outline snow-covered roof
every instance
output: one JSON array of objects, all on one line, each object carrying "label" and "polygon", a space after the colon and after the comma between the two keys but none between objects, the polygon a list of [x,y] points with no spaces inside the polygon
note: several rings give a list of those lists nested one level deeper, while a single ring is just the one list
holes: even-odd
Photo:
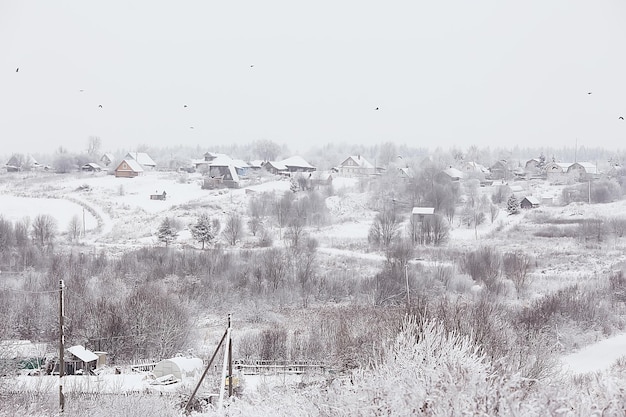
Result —
[{"label": "snow-covered roof", "polygon": [[489,171],[486,167],[478,163],[470,161],[466,163],[464,167],[466,171],[469,171],[486,173]]},{"label": "snow-covered roof", "polygon": [[101,168],[98,164],[94,163],[87,163],[82,166],[83,168],[90,167],[94,169],[101,169]]},{"label": "snow-covered roof", "polygon": [[539,199],[538,199],[535,197],[531,196],[527,196],[523,198],[533,205],[539,205],[540,203]]},{"label": "snow-covered roof", "polygon": [[412,214],[415,215],[430,215],[434,214],[434,208],[430,207],[414,207],[412,210]]},{"label": "snow-covered roof", "polygon": [[135,160],[144,166],[154,167],[157,165],[147,153],[137,152],[128,152],[125,158],[131,158]]},{"label": "snow-covered roof", "polygon": [[90,362],[98,360],[98,356],[94,353],[88,350],[81,345],[77,345],[71,347],[67,349],[71,354],[77,357],[81,360],[85,362]]},{"label": "snow-covered roof", "polygon": [[232,159],[232,164],[237,168],[248,168],[249,166],[249,164],[243,160],[239,159]]},{"label": "snow-covered roof", "polygon": [[207,164],[210,166],[227,166],[234,165],[234,161],[228,156],[223,154],[219,154],[221,155],[217,156]]},{"label": "snow-covered roof", "polygon": [[460,178],[460,179],[465,177],[465,174],[459,170],[455,168],[451,167],[448,168],[442,171],[450,177],[453,178]]},{"label": "snow-covered roof", "polygon": [[280,161],[280,164],[284,165],[286,167],[310,168],[315,168],[300,156],[294,156]]},{"label": "snow-covered roof", "polygon": [[114,159],[114,157],[112,153],[104,153],[100,160],[102,161],[106,160],[113,161]]},{"label": "snow-covered roof", "polygon": [[279,171],[286,171],[288,170],[287,166],[282,163],[282,162],[273,161],[269,161],[265,163]]},{"label": "snow-covered roof", "polygon": [[0,358],[19,358],[42,357],[46,354],[47,348],[47,343],[34,343],[29,340],[2,340],[0,343]]},{"label": "snow-covered roof", "polygon": [[341,166],[344,166],[348,160],[353,160],[356,165],[357,166],[363,168],[374,168],[374,165],[372,164],[362,156],[360,155],[352,155],[347,158],[341,163]]},{"label": "snow-covered roof", "polygon": [[585,169],[586,173],[591,174],[597,174],[597,168],[595,164],[588,162],[578,162],[571,165],[577,164],[581,166]]},{"label": "snow-covered roof", "polygon": [[264,162],[263,160],[251,160],[253,161],[249,161],[248,164],[250,167],[257,168],[261,168]]},{"label": "snow-covered roof", "polygon": [[136,160],[132,159],[124,159],[120,165],[121,167],[122,163],[126,163],[130,169],[136,172],[143,172],[144,170],[143,168]]}]

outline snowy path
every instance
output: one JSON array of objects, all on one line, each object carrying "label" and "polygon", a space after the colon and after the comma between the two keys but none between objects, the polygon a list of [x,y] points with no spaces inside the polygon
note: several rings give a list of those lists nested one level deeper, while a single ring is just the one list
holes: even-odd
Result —
[{"label": "snowy path", "polygon": [[562,358],[562,362],[565,369],[575,374],[585,373],[606,370],[620,358],[626,356],[626,334],[621,334],[598,342],[592,345],[586,347],[577,352],[567,355]]},{"label": "snowy path", "polygon": [[98,241],[101,237],[105,236],[111,232],[112,228],[112,220],[108,214],[103,211],[100,207],[85,200],[74,196],[64,196],[63,198],[69,201],[75,202],[83,207],[91,213],[97,220],[98,225],[95,236],[91,236],[88,240],[94,242]]}]

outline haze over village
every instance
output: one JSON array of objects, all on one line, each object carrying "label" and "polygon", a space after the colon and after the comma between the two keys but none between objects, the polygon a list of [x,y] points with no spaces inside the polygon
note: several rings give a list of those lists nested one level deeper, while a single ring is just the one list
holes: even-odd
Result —
[{"label": "haze over village", "polygon": [[281,0],[163,4],[145,1],[100,3],[35,1],[2,3],[0,11],[0,87],[0,416],[410,416],[626,416],[626,60],[622,44],[626,36],[626,2],[532,1],[516,4],[500,2],[319,1],[309,5]]}]

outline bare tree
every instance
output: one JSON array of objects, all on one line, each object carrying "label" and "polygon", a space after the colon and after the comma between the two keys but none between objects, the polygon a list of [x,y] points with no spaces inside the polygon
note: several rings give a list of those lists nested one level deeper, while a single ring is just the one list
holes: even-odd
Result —
[{"label": "bare tree", "polygon": [[402,221],[401,217],[392,206],[383,208],[376,216],[368,234],[368,242],[381,246],[385,248],[389,247],[392,242],[399,234],[399,228]]},{"label": "bare tree", "polygon": [[76,240],[80,237],[82,229],[82,223],[79,215],[74,215],[70,220],[67,231],[68,232],[68,236],[70,241],[74,241]]},{"label": "bare tree", "polygon": [[235,245],[237,241],[241,236],[243,231],[242,220],[240,215],[236,213],[232,213],[227,217],[226,223],[224,227],[223,234],[227,240],[230,245]]},{"label": "bare tree", "polygon": [[56,235],[57,229],[57,225],[56,221],[52,216],[45,214],[39,214],[34,220],[32,226],[32,234],[33,238],[41,248],[52,243]]},{"label": "bare tree", "polygon": [[88,139],[87,150],[87,154],[92,157],[96,157],[99,152],[102,144],[101,139],[99,136],[90,136]]},{"label": "bare tree", "polygon": [[264,252],[262,259],[262,272],[265,278],[270,284],[273,289],[277,290],[284,281],[288,270],[288,263],[284,251],[277,248],[271,248]]},{"label": "bare tree", "polygon": [[248,222],[248,228],[251,234],[254,236],[261,230],[262,226],[262,222],[259,216],[257,215],[253,215]]}]

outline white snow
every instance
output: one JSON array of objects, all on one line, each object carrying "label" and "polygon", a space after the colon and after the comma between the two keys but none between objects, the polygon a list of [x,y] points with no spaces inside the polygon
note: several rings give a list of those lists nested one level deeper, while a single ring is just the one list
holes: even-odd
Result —
[{"label": "white snow", "polygon": [[564,356],[562,359],[564,369],[576,374],[607,370],[612,365],[620,358],[626,355],[626,333],[607,338],[594,344],[585,347],[577,352]]}]

